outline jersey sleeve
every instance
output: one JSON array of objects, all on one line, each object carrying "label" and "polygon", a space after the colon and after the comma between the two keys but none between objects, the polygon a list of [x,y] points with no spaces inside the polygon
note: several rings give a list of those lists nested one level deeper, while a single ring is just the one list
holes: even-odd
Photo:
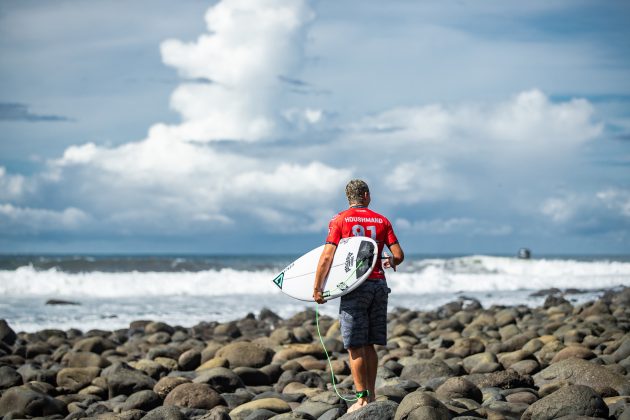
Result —
[{"label": "jersey sleeve", "polygon": [[386,245],[389,247],[399,242],[393,230],[391,223],[387,219],[386,226]]},{"label": "jersey sleeve", "polygon": [[342,230],[340,224],[340,218],[336,216],[330,221],[329,225],[328,234],[326,238],[326,244],[338,245],[339,242],[342,236]]}]

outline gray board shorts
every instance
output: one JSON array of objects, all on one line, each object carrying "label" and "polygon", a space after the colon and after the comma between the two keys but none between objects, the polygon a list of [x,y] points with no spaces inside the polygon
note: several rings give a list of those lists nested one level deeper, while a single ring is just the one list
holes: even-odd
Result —
[{"label": "gray board shorts", "polygon": [[391,291],[388,287],[385,280],[366,280],[361,285],[351,292],[341,297],[339,311],[340,327],[345,349],[372,344],[385,345],[387,340],[387,315],[388,295]]}]

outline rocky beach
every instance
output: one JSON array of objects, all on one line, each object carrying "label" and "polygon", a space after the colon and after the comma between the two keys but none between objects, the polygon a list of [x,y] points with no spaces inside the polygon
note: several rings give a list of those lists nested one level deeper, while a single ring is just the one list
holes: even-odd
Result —
[{"label": "rocky beach", "polygon": [[[630,419],[630,287],[604,292],[598,300],[573,305],[559,290],[549,290],[543,306],[532,308],[524,305],[483,307],[479,301],[462,296],[430,312],[390,307],[388,345],[378,347],[377,401],[353,413],[346,413],[348,404],[333,391],[330,369],[317,335],[314,310],[308,310],[284,319],[267,309],[230,322],[204,322],[187,328],[146,320],[133,321],[127,328],[110,331],[93,329],[88,331],[48,329],[29,333],[15,332],[7,321],[0,321],[0,415],[7,419],[27,418],[172,419],[325,419],[529,419]],[[337,320],[324,315],[319,321],[341,395],[352,397],[353,389],[347,354],[341,343]]]}]

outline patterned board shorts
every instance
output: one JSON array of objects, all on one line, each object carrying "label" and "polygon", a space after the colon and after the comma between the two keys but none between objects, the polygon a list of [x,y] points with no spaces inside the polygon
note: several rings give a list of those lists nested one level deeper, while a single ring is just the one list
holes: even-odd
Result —
[{"label": "patterned board shorts", "polygon": [[339,311],[340,317],[340,327],[345,349],[371,344],[386,345],[387,336],[387,315],[388,295],[391,291],[384,280],[375,281],[367,280],[356,289],[341,298]]}]

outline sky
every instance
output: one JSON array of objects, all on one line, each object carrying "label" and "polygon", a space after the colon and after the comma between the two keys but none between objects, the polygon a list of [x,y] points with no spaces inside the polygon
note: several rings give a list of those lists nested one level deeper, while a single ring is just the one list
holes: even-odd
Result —
[{"label": "sky", "polygon": [[371,186],[372,208],[390,218],[405,252],[427,254],[514,254],[523,246],[535,254],[630,254],[630,3],[623,1],[573,0],[510,2],[499,0],[391,0],[386,6],[377,1],[235,0],[207,1],[1,0],[0,13],[0,253],[65,253],[300,254],[323,243],[329,219],[347,206],[343,187],[352,178],[362,178]]}]

